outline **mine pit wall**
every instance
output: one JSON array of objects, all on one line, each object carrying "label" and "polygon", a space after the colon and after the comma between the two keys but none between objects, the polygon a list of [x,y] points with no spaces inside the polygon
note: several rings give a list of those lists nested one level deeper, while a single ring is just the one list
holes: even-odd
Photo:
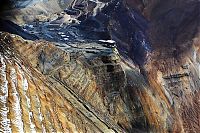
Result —
[{"label": "mine pit wall", "polygon": [[[142,75],[136,70],[129,68],[125,65],[121,63],[120,57],[116,58],[118,56],[114,54],[108,55],[98,56],[89,61],[83,57],[75,57],[68,53],[57,48],[53,45],[45,41],[38,41],[34,42],[30,41],[25,41],[21,38],[17,36],[13,38],[8,35],[7,37],[12,43],[15,53],[25,62],[29,64],[29,67],[35,69],[36,72],[42,74],[53,83],[57,83],[54,85],[59,92],[65,91],[61,89],[69,89],[68,91],[76,97],[88,110],[88,112],[92,112],[104,123],[110,127],[119,131],[122,129],[128,132],[135,130],[142,131],[148,131],[148,125],[146,125],[146,118],[143,112],[142,102],[138,96],[141,92],[143,87],[141,86],[145,85],[145,81],[142,82]],[[85,114],[89,117],[92,117],[88,114]]]},{"label": "mine pit wall", "polygon": [[[149,58],[147,62],[144,66],[146,76],[150,87],[146,90],[139,93],[140,95],[142,105],[149,125],[153,132],[199,132],[200,128],[199,119],[199,98],[200,90],[199,73],[199,50],[200,44],[199,37],[199,1],[185,1],[179,0],[174,3],[174,1],[161,1],[151,0],[142,4],[138,1],[129,1],[127,0],[128,6],[135,9],[139,6],[138,10],[144,15],[146,19],[150,20],[149,26],[147,30],[153,51],[149,54]],[[181,14],[181,18],[177,17]]]},{"label": "mine pit wall", "polygon": [[[22,60],[23,55],[19,57],[19,50],[18,53],[15,45],[15,49],[12,49],[13,43],[12,37],[8,36],[3,36],[6,34],[0,36],[1,40],[0,45],[4,52],[1,51],[0,56],[0,86],[1,90],[0,94],[3,98],[0,102],[0,122],[1,131],[8,132],[8,131],[17,132],[29,132],[33,131],[38,132],[101,132],[98,128],[91,124],[86,117],[75,108],[69,101],[65,99],[63,95],[58,92],[45,77],[38,72],[33,69],[27,60]],[[28,45],[22,41],[15,42],[16,45],[20,44],[22,48],[23,44]]]},{"label": "mine pit wall", "polygon": [[[96,85],[96,82],[92,73],[87,67],[83,66],[81,62],[73,58],[67,53],[46,42],[39,42],[41,41],[35,42],[26,42],[21,38],[15,37],[17,38],[13,38],[8,35],[8,36],[5,37],[9,40],[13,40],[11,42],[14,48],[16,53],[21,56],[22,59],[29,64],[30,62],[30,67],[36,68],[39,73],[41,73],[40,72],[48,77],[53,81],[59,81],[59,83],[68,88],[72,88],[70,90],[75,97],[76,97],[90,110],[94,111],[100,118],[101,119],[110,126],[112,127],[116,125],[116,122],[111,119],[116,119],[116,118],[109,116],[109,114],[105,105],[100,91],[102,89]],[[105,115],[108,114],[108,116]]]},{"label": "mine pit wall", "polygon": [[[200,44],[199,37],[199,4],[196,0],[190,3],[178,1],[176,4],[172,4],[172,1],[166,1],[166,4],[159,2],[158,8],[152,7],[151,22],[151,26],[149,30],[150,39],[152,46],[154,50],[150,55],[150,59],[145,66],[147,73],[148,80],[153,92],[157,99],[161,98],[158,103],[162,101],[167,105],[165,106],[157,107],[163,110],[168,110],[163,112],[165,113],[167,117],[163,119],[166,123],[167,128],[168,127],[166,131],[177,132],[197,132],[200,130],[199,117],[199,103],[196,102],[199,100],[198,94],[199,95],[200,84],[199,79],[199,50]],[[181,32],[174,34],[173,30],[169,28],[174,26],[176,24],[176,30],[184,29]],[[168,10],[171,4],[173,8],[173,14],[164,15]],[[184,16],[180,19],[176,19],[176,15],[180,13]],[[163,10],[163,13],[156,14],[156,10]],[[167,19],[159,19],[163,16],[167,16]],[[161,128],[166,129],[162,124]],[[163,114],[160,115],[162,119]],[[161,22],[159,25],[159,20]],[[173,37],[169,35],[173,35]]]},{"label": "mine pit wall", "polygon": [[[142,77],[144,77],[138,71],[128,67],[122,63],[122,60],[117,61],[113,60],[112,56],[106,56],[106,61],[105,60],[105,56],[94,58],[88,62],[87,60],[80,56],[81,60],[70,55],[70,53],[67,53],[44,41],[33,42],[29,41],[23,41],[23,39],[14,39],[14,49],[18,51],[17,53],[24,56],[26,61],[30,62],[31,66],[48,77],[60,81],[62,85],[69,87],[85,105],[91,108],[99,117],[108,122],[108,124],[117,124],[122,128],[130,132],[136,128],[142,131],[165,132],[173,131],[176,132],[189,131],[192,129],[198,131],[198,108],[199,104],[198,101],[199,95],[198,89],[199,83],[195,80],[198,76],[198,68],[199,62],[197,61],[199,54],[197,44],[193,47],[192,47],[190,51],[197,51],[195,57],[193,52],[189,52],[187,56],[178,62],[176,58],[169,58],[153,61],[145,66],[150,87]],[[194,120],[191,120],[190,117],[194,117]]]},{"label": "mine pit wall", "polygon": [[[147,62],[144,67],[147,75],[137,75],[136,72],[130,73],[139,79],[144,76],[147,76],[145,83],[138,82],[138,80],[127,74],[131,72],[127,67],[123,67],[122,64],[113,63],[112,61],[107,64],[100,58],[93,59],[92,66],[87,66],[84,60],[70,60],[72,59],[70,55],[55,49],[52,44],[45,45],[39,41],[29,46],[25,46],[25,42],[19,40],[15,43],[20,51],[19,53],[25,56],[30,55],[26,58],[31,64],[35,68],[40,72],[48,76],[52,77],[61,81],[63,85],[67,85],[87,103],[90,107],[94,107],[95,112],[102,114],[109,114],[109,118],[111,118],[112,120],[123,128],[130,132],[136,127],[145,131],[158,132],[188,132],[199,131],[199,115],[199,98],[199,64],[200,51],[199,48],[199,37],[197,34],[194,38],[194,29],[199,29],[196,25],[196,21],[185,27],[183,26],[184,31],[180,33],[187,33],[191,35],[187,39],[183,34],[184,40],[191,42],[189,43],[170,43],[173,42],[169,36],[170,32],[165,32],[165,27],[159,27],[155,13],[157,12],[154,8],[157,2],[158,1],[149,1],[149,4],[144,11],[149,10],[145,16],[147,18],[152,21],[152,23],[149,32],[152,45],[154,51],[150,54],[150,58]],[[50,54],[54,51],[62,53],[56,57]],[[178,46],[185,46],[185,51],[173,51],[181,48],[183,48]],[[194,8],[187,8],[191,9],[190,13],[192,13],[192,9],[198,9],[195,5]],[[120,87],[115,86],[116,80]],[[159,36],[158,43],[155,39]],[[162,35],[160,32],[156,32],[162,29]],[[44,53],[40,50],[44,48]],[[48,56],[47,60],[42,60]],[[47,50],[51,49],[49,53]],[[152,14],[151,11],[155,11]],[[162,5],[162,0],[160,4]],[[173,1],[168,1],[169,3]],[[107,118],[106,116],[102,118]]]},{"label": "mine pit wall", "polygon": [[[155,59],[145,66],[148,74],[148,80],[153,92],[156,97],[159,96],[166,106],[159,107],[160,109],[165,110],[164,113],[168,116],[164,120],[169,128],[169,131],[178,132],[197,132],[200,130],[199,119],[199,101],[199,96],[200,92],[199,91],[200,87],[199,76],[199,58],[200,54],[199,49],[200,45],[198,36],[193,39],[193,41],[191,45],[186,52],[182,53],[175,57],[166,57],[161,58],[154,53],[153,58]],[[161,118],[163,117],[163,114],[160,114]]]}]

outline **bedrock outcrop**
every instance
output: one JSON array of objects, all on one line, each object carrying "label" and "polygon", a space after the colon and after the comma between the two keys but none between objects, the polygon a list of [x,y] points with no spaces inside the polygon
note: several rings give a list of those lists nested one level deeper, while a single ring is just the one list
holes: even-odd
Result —
[{"label": "bedrock outcrop", "polygon": [[[40,17],[46,19],[35,19],[35,12],[38,16],[38,12],[34,11],[28,15],[34,14],[33,20],[23,21],[22,30],[19,35],[23,34],[37,36],[40,40],[31,41],[22,39],[20,36],[2,32],[0,37],[1,73],[1,82],[0,117],[2,130],[17,132],[23,131],[52,132],[132,132],[145,132],[166,133],[170,132],[179,133],[198,133],[200,129],[200,49],[200,25],[200,2],[197,0],[167,0],[169,1],[161,0],[107,0],[87,1],[75,0],[65,4],[57,3],[55,8],[60,7],[55,15],[52,11],[50,16],[42,13]],[[27,16],[27,12],[21,12],[20,17]],[[37,4],[37,7],[43,7],[45,4]],[[29,7],[22,10],[29,10],[34,7]],[[59,11],[66,6],[66,9],[62,12]],[[116,47],[113,43],[114,39],[116,43]],[[21,21],[17,24],[22,24]]]},{"label": "bedrock outcrop", "polygon": [[[64,51],[56,47],[51,43],[44,41],[27,41],[18,36],[2,33],[1,36],[1,65],[2,69],[1,76],[1,87],[2,91],[1,95],[5,98],[1,100],[1,118],[2,122],[1,126],[2,131],[10,130],[14,132],[21,131],[28,131],[35,130],[39,132],[44,131],[73,132],[113,132],[138,131],[146,132],[148,129],[146,124],[145,126],[146,119],[142,110],[142,106],[138,98],[138,97],[127,95],[131,92],[131,95],[136,95],[130,90],[134,84],[142,89],[145,84],[144,80],[137,69],[132,70],[129,65],[121,61],[120,57],[114,52],[96,54],[92,56],[87,54],[80,55]],[[83,46],[88,44],[82,44]]]}]

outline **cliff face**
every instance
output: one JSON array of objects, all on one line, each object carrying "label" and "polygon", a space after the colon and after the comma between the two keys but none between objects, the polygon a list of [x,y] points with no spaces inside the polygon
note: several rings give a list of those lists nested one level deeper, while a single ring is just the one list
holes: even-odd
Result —
[{"label": "cliff face", "polygon": [[[148,62],[145,66],[146,71],[147,69],[148,80],[152,88],[158,92],[160,91],[164,97],[162,98],[168,100],[169,108],[172,112],[170,110],[171,117],[174,121],[172,131],[177,132],[198,132],[200,127],[199,122],[199,102],[197,102],[199,99],[199,63],[198,59],[199,53],[199,22],[200,18],[199,9],[200,5],[199,1],[182,1],[180,0],[175,2],[173,1],[159,2],[153,6],[149,15],[150,21],[151,21],[148,33],[153,49],[154,49]],[[161,96],[162,95],[158,93]]]},{"label": "cliff face", "polygon": [[[6,123],[1,125],[2,131],[11,130],[14,132],[21,131],[35,131],[39,132],[43,131],[74,132],[118,132],[127,131],[131,132],[134,128],[135,131],[141,131],[137,127],[133,127],[132,123],[141,124],[141,130],[144,130],[145,118],[140,104],[137,98],[132,103],[128,103],[129,98],[135,98],[127,96],[129,82],[126,78],[130,78],[130,83],[139,80],[134,77],[126,75],[131,73],[140,78],[139,85],[143,80],[137,70],[132,71],[127,65],[120,61],[119,56],[111,51],[110,53],[105,53],[101,55],[91,56],[87,54],[78,56],[72,53],[63,51],[57,48],[49,42],[39,41],[35,42],[29,41],[25,41],[19,37],[7,34],[1,34],[1,50],[2,78],[2,96],[5,97],[2,101],[2,116],[1,114],[2,122]],[[136,105],[133,109],[132,105]],[[136,115],[133,117],[133,113]]]},{"label": "cliff face", "polygon": [[[1,110],[0,119],[1,123],[0,126],[1,132],[62,132],[99,132],[104,129],[99,130],[98,128],[94,126],[92,122],[88,120],[88,118],[83,115],[81,111],[82,111],[86,108],[78,104],[81,102],[74,101],[74,97],[66,93],[60,93],[63,88],[60,84],[56,84],[48,79],[38,71],[27,61],[23,55],[20,55],[18,47],[25,45],[29,48],[28,52],[32,51],[31,46],[32,45],[28,45],[28,42],[23,41],[7,34],[2,34],[1,37],[1,101],[0,99],[1,107],[0,105]],[[75,105],[71,103],[73,102],[79,107],[74,107]],[[35,59],[34,55],[31,55],[32,59]],[[65,58],[66,54],[62,53]],[[69,100],[65,100],[67,96]]]},{"label": "cliff face", "polygon": [[[47,41],[41,40],[31,41],[25,40],[18,36],[5,33],[1,33],[0,39],[1,71],[1,94],[0,117],[2,130],[23,131],[70,132],[159,132],[200,132],[200,81],[199,83],[200,75],[199,71],[200,45],[199,24],[200,18],[200,4],[198,0],[185,1],[181,0],[174,1],[154,0],[145,1],[135,0],[128,0],[112,1],[108,0],[90,1],[81,1],[77,0],[66,3],[67,8],[64,13],[57,14],[53,17],[47,17],[48,21],[44,20],[40,22],[32,22],[28,23],[22,27],[25,31]],[[106,42],[107,39],[112,39],[116,41],[117,49],[110,40]],[[22,31],[19,33],[27,34]]]},{"label": "cliff face", "polygon": [[[185,1],[179,0],[177,1],[148,1],[141,13],[149,20],[149,26],[146,32],[149,38],[150,44],[151,42],[152,51],[149,55],[147,63],[144,65],[145,73],[151,89],[150,89],[153,93],[156,100],[154,108],[150,108],[151,112],[155,112],[147,117],[153,127],[157,127],[156,132],[160,132],[161,128],[166,132],[198,132],[200,127],[199,120],[199,102],[197,102],[199,99],[199,63],[198,59],[199,53],[199,26],[200,14],[199,10],[200,5],[199,1]],[[148,107],[153,106],[149,103]],[[151,111],[156,107],[155,111]]]}]

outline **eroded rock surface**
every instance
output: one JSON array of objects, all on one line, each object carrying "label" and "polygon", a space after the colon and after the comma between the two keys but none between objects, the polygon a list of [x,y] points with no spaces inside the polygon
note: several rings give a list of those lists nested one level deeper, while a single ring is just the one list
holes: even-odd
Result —
[{"label": "eroded rock surface", "polygon": [[[74,107],[79,105],[72,99],[74,98],[65,93],[60,93],[61,89],[62,91],[61,85],[56,85],[48,79],[38,71],[26,60],[21,60],[26,57],[20,56],[18,51],[17,46],[23,46],[26,42],[16,39],[14,45],[10,35],[5,34],[1,36],[1,52],[0,56],[1,60],[1,99],[0,103],[1,113],[0,117],[1,125],[1,132],[61,132],[100,132],[105,129],[98,129],[98,127],[94,126],[92,122],[88,120],[88,118],[84,116],[80,110],[84,108],[78,107],[80,108]],[[55,89],[58,87],[60,89]],[[66,97],[69,99],[67,101]],[[71,103],[75,102],[76,104]]]},{"label": "eroded rock surface", "polygon": [[[1,88],[2,93],[1,106],[1,110],[2,129],[7,130],[18,131],[22,130],[27,131],[34,130],[38,131],[77,132],[154,132],[158,133],[173,132],[178,133],[187,132],[191,133],[200,131],[200,96],[199,49],[200,45],[199,26],[200,14],[199,10],[200,2],[197,0],[170,0],[166,1],[162,0],[151,0],[147,1],[133,0],[84,0],[76,0],[65,3],[57,3],[60,9],[67,7],[64,11],[54,14],[53,12],[50,16],[41,14],[46,19],[36,19],[39,21],[29,21],[21,27],[27,32],[43,40],[30,41],[24,40],[20,37],[5,33],[1,34],[0,48],[1,56]],[[27,11],[23,13],[27,16]]]},{"label": "eroded rock surface", "polygon": [[[137,111],[142,109],[140,105],[136,105],[137,109],[132,109],[131,104],[128,103],[128,98],[121,96],[126,94],[126,89],[129,82],[126,78],[127,76],[124,68],[129,67],[120,61],[119,55],[111,51],[110,53],[102,53],[97,56],[85,54],[75,55],[72,53],[60,50],[50,43],[43,41],[35,41],[37,42],[25,41],[19,37],[7,34],[1,34],[1,48],[4,50],[1,52],[2,58],[2,65],[7,69],[6,61],[15,63],[19,67],[20,71],[25,71],[24,74],[26,77],[26,70],[30,77],[27,77],[28,82],[26,91],[35,91],[28,87],[32,86],[36,91],[25,95],[24,97],[28,97],[29,95],[33,95],[32,101],[29,101],[28,106],[32,119],[37,119],[34,117],[38,117],[39,113],[33,109],[34,100],[43,100],[38,96],[40,92],[37,88],[45,88],[44,95],[51,101],[43,101],[44,103],[37,102],[37,109],[48,104],[53,108],[49,110],[52,112],[59,110],[57,103],[64,102],[68,103],[72,110],[79,112],[81,114],[80,121],[92,121],[94,128],[95,126],[98,130],[94,129],[91,127],[85,126],[90,129],[86,129],[79,128],[79,126],[86,127],[81,123],[72,123],[74,130],[88,132],[92,131],[94,132],[98,131],[105,132],[116,132],[131,131],[135,128],[135,131],[143,130],[144,124],[141,129],[137,129],[137,128],[132,125],[133,120],[137,119],[140,121],[145,120],[143,113]],[[54,127],[54,124],[52,128],[56,131],[63,131],[69,129],[63,126],[58,117],[62,117],[58,114],[51,114],[48,119],[54,122],[52,124],[56,123],[62,127]],[[23,102],[26,102],[27,98],[23,100],[15,100],[13,104],[21,105],[19,116],[23,116],[26,112],[22,108],[24,107]],[[41,120],[45,118],[44,114],[48,113],[48,107],[40,115]],[[24,89],[17,86],[15,90],[19,93]],[[138,71],[131,72],[137,76],[141,76]],[[8,113],[4,116],[11,119],[8,120],[12,121],[17,115],[13,118],[10,118]],[[17,95],[15,99],[22,99],[23,95]],[[9,101],[10,97],[8,95],[3,102]],[[34,122],[32,126],[28,127],[26,131],[39,122]],[[5,91],[9,92],[9,86],[6,86]],[[137,117],[133,118],[131,113],[135,113]],[[21,79],[16,79],[17,83],[22,82]],[[56,101],[56,95],[59,95],[58,99],[62,101]],[[23,122],[21,122],[21,127],[24,127]],[[45,130],[50,130],[48,125]],[[66,114],[63,118],[69,118]],[[6,78],[5,82],[11,79]],[[138,79],[134,79],[130,82],[133,82]],[[13,108],[6,104],[6,107]],[[9,113],[14,113],[14,110]],[[76,120],[70,117],[69,119]],[[53,119],[59,120],[57,122]],[[15,129],[11,128],[14,132]],[[78,115],[76,119],[79,119]],[[21,118],[22,121],[25,118]],[[39,121],[43,123],[43,120]],[[136,124],[139,121],[135,121]],[[14,67],[11,63],[12,68]],[[35,94],[37,91],[38,95]],[[40,131],[45,129],[37,130]]]}]

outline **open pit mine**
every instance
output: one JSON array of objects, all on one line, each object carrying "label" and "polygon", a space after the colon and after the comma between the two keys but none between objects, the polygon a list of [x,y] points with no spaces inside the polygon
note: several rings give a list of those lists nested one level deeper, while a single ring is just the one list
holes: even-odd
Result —
[{"label": "open pit mine", "polygon": [[0,1],[0,132],[5,133],[49,133],[53,132],[60,133],[200,133],[200,0],[9,0]]}]

